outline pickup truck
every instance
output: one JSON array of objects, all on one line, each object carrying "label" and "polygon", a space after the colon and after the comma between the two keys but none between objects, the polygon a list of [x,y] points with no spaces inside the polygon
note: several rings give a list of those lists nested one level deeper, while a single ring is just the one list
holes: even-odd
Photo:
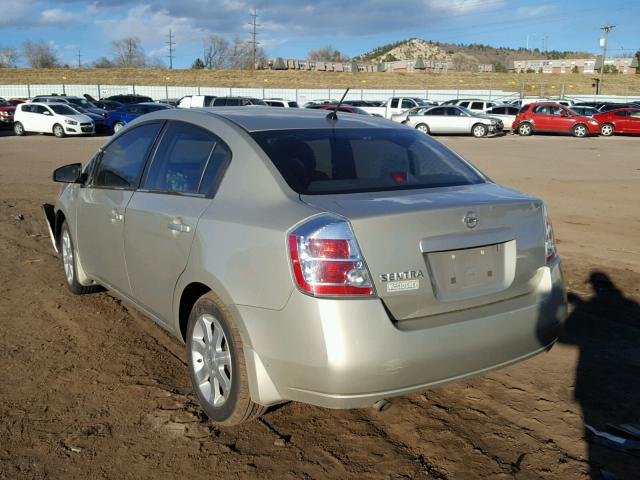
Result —
[{"label": "pickup truck", "polygon": [[434,105],[433,102],[417,97],[391,97],[381,107],[359,107],[368,113],[374,115],[381,116],[387,119],[391,119],[391,116],[418,106],[425,106],[425,107]]},{"label": "pickup truck", "polygon": [[178,103],[177,108],[188,108],[207,107],[211,106],[216,97],[211,95],[190,95],[181,98]]}]

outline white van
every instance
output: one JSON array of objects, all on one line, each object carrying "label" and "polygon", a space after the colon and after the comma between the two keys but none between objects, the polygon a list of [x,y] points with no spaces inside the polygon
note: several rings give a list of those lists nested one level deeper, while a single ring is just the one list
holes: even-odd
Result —
[{"label": "white van", "polygon": [[16,107],[14,118],[14,132],[18,137],[30,132],[41,133],[51,133],[59,138],[65,137],[67,135],[93,135],[95,132],[95,126],[91,118],[78,112],[65,103],[24,103]]}]

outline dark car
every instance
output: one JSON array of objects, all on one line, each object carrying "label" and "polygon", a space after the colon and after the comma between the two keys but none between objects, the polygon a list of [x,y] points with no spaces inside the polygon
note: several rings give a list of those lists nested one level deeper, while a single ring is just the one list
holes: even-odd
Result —
[{"label": "dark car", "polygon": [[266,102],[260,99],[251,97],[217,97],[211,105],[212,107],[231,106],[246,106],[255,105],[268,106]]},{"label": "dark car", "polygon": [[140,103],[153,102],[153,100],[151,97],[134,94],[125,94],[121,95],[115,95],[107,97],[104,100],[116,101],[122,104],[136,104]]},{"label": "dark car", "polygon": [[109,112],[106,121],[107,125],[116,133],[121,130],[124,126],[142,115],[159,110],[174,108],[168,105],[157,103],[141,103],[139,104],[135,104],[125,105],[113,111]]},{"label": "dark car", "polygon": [[599,107],[598,109],[600,113],[603,113],[623,108],[635,108],[635,104],[621,103],[606,103]]},{"label": "dark car", "polygon": [[0,127],[6,126],[7,127],[12,127],[14,119],[14,114],[16,107],[11,104],[5,100],[0,98]]},{"label": "dark car", "polygon": [[89,110],[74,104],[71,104],[70,107],[74,110],[89,117],[93,121],[96,133],[104,133],[110,131],[111,127],[107,123],[106,118],[108,115],[108,113],[102,110],[100,114],[95,113],[95,109]]},{"label": "dark car", "polygon": [[601,134],[604,136],[610,136],[616,133],[640,134],[640,108],[624,108],[597,114],[593,116],[601,125]]},{"label": "dark car", "polygon": [[565,106],[555,103],[531,103],[521,108],[516,117],[512,125],[512,129],[519,134],[525,136],[540,132],[550,132],[571,134],[576,137],[586,137],[590,135],[598,135],[600,132],[600,123],[592,118],[582,116],[575,113]]},{"label": "dark car", "polygon": [[123,103],[111,100],[101,99],[102,100],[97,100],[91,101],[99,108],[108,111],[113,111],[125,105]]}]

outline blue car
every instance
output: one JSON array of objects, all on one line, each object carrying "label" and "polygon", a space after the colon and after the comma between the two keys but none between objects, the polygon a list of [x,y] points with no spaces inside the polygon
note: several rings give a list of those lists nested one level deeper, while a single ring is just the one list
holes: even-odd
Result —
[{"label": "blue car", "polygon": [[106,121],[106,115],[96,114],[94,111],[85,109],[76,105],[70,105],[71,109],[78,111],[78,112],[87,116],[93,121],[95,128],[95,133],[103,133],[111,130]]},{"label": "blue car", "polygon": [[139,103],[137,104],[133,104],[125,105],[113,111],[106,113],[108,114],[106,120],[108,126],[116,133],[120,130],[127,124],[140,116],[154,111],[171,108],[171,106],[165,104],[147,103]]}]

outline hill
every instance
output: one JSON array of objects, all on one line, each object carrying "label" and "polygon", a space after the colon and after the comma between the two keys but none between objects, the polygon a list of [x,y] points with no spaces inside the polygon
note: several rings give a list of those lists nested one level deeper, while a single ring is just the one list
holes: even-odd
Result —
[{"label": "hill", "polygon": [[550,51],[542,52],[538,49],[528,50],[524,48],[515,49],[504,47],[494,47],[482,44],[453,44],[434,42],[416,38],[412,38],[381,46],[356,57],[357,60],[377,62],[381,61],[412,60],[421,57],[426,60],[450,60],[454,54],[461,53],[472,56],[481,64],[494,64],[497,71],[501,71],[503,67],[507,68],[513,60],[533,59],[589,58],[594,58],[594,55],[585,52],[565,51]]}]

